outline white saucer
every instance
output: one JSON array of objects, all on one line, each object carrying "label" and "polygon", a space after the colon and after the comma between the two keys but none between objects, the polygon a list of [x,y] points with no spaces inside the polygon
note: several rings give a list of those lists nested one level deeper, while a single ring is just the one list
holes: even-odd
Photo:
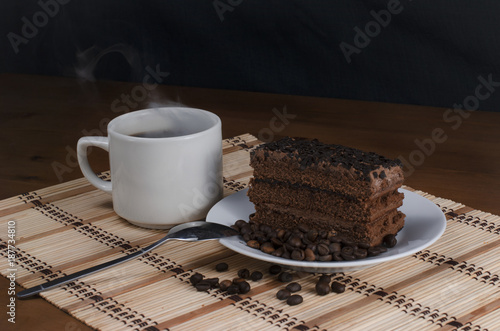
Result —
[{"label": "white saucer", "polygon": [[[276,257],[272,255],[264,253],[259,250],[248,247],[244,241],[238,237],[225,238],[220,240],[221,244],[234,251],[249,257],[280,265],[290,269],[309,272],[326,273],[352,271],[368,267],[383,262],[394,260],[420,251],[432,244],[444,233],[446,226],[446,218],[438,206],[420,195],[404,189],[400,189],[405,195],[401,211],[406,214],[405,226],[397,235],[397,245],[386,252],[374,257],[351,261],[316,262],[298,261]],[[241,219],[248,221],[249,215],[255,211],[252,203],[248,200],[246,188],[223,199],[214,206],[208,214],[205,220],[230,226],[234,224],[236,220]]]}]

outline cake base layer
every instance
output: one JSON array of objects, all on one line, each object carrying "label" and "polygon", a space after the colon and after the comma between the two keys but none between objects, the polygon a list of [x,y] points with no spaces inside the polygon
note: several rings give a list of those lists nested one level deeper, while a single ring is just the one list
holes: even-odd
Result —
[{"label": "cake base layer", "polygon": [[342,218],[346,220],[364,222],[371,222],[390,211],[398,208],[402,205],[404,194],[400,192],[396,189],[376,198],[362,200],[355,197],[339,194],[331,191],[319,189],[304,185],[279,182],[267,180],[261,180],[253,178],[250,183],[250,187],[248,194],[250,201],[256,205],[268,203],[277,204],[288,207],[292,207],[296,209],[309,210],[329,215],[334,218]]},{"label": "cake base layer", "polygon": [[401,211],[393,210],[373,221],[369,223],[364,222],[348,221],[320,213],[272,204],[261,204],[256,206],[256,212],[251,218],[252,221],[267,225],[274,229],[296,230],[299,225],[307,224],[308,228],[329,232],[334,231],[341,237],[356,242],[360,242],[375,246],[381,245],[385,236],[391,234],[396,234],[403,228],[405,216]]}]

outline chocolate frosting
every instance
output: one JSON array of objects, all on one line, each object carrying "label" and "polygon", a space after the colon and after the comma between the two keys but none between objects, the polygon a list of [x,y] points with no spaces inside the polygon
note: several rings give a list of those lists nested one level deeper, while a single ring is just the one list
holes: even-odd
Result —
[{"label": "chocolate frosting", "polygon": [[323,143],[315,139],[310,140],[287,137],[280,140],[261,145],[252,152],[254,154],[258,151],[264,151],[264,157],[268,157],[270,152],[278,151],[286,154],[290,159],[294,159],[299,163],[302,170],[315,166],[320,166],[324,163],[335,167],[340,166],[348,170],[353,170],[362,179],[370,182],[370,172],[374,178],[380,177],[383,180],[386,176],[384,169],[403,166],[399,159],[390,159],[373,152],[367,152],[357,149],[340,145]]}]

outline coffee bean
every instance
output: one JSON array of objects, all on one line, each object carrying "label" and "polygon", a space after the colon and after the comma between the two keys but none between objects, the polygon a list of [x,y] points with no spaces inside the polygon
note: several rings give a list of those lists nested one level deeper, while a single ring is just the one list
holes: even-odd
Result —
[{"label": "coffee bean", "polygon": [[222,291],[226,291],[227,290],[229,286],[233,285],[233,282],[230,280],[225,280],[221,282],[220,282],[219,286]]},{"label": "coffee bean", "polygon": [[260,247],[260,243],[256,240],[248,240],[247,243],[248,246],[255,249],[259,249]]},{"label": "coffee bean", "polygon": [[211,287],[211,288],[215,288],[219,287],[219,278],[208,278],[201,281],[199,282],[204,282],[208,283]]},{"label": "coffee bean", "polygon": [[239,287],[236,285],[231,285],[227,288],[226,292],[229,294],[235,294],[239,293]]},{"label": "coffee bean", "polygon": [[286,289],[282,289],[277,292],[276,297],[280,300],[286,300],[289,296],[290,298],[291,293],[287,290]]},{"label": "coffee bean", "polygon": [[366,249],[370,248],[370,244],[365,242],[361,242],[357,243],[357,246],[362,249]]},{"label": "coffee bean", "polygon": [[282,256],[284,252],[284,248],[282,247],[280,247],[278,248],[271,253],[273,256],[280,257]]},{"label": "coffee bean", "polygon": [[388,248],[387,250],[387,247],[383,246],[377,246],[378,250],[379,248],[380,253],[384,253],[387,252]]},{"label": "coffee bean", "polygon": [[345,290],[345,285],[336,281],[331,284],[331,290],[336,293],[343,293]]},{"label": "coffee bean", "polygon": [[258,241],[260,245],[264,244],[267,240],[268,239],[265,233],[264,233],[260,231],[256,231],[258,232],[254,232],[254,239]]},{"label": "coffee bean", "polygon": [[354,248],[351,246],[344,246],[343,248],[342,246],[341,252],[342,254],[351,255],[354,253]]},{"label": "coffee bean", "polygon": [[386,247],[390,248],[394,248],[392,247],[396,246],[397,242],[396,236],[392,234],[388,234],[390,235],[386,235],[383,239],[383,243],[384,243]]},{"label": "coffee bean", "polygon": [[290,245],[288,242],[286,244],[285,242],[283,246],[282,246],[285,251],[290,252],[294,250],[295,248],[295,246]]},{"label": "coffee bean", "polygon": [[325,295],[329,293],[330,293],[330,286],[328,282],[324,281],[320,281],[316,284],[315,289],[317,294],[320,295]]},{"label": "coffee bean", "polygon": [[291,231],[285,231],[285,232],[282,239],[285,242],[286,241],[291,237],[292,233]]},{"label": "coffee bean", "polygon": [[228,264],[224,262],[220,263],[219,263],[215,266],[215,270],[220,272],[227,271],[228,269]]},{"label": "coffee bean", "polygon": [[292,293],[300,291],[302,288],[300,284],[296,282],[291,282],[293,283],[289,283],[286,287],[286,289]]},{"label": "coffee bean", "polygon": [[199,273],[197,273],[193,274],[190,278],[190,281],[192,285],[195,285],[201,281],[204,277],[203,275]]},{"label": "coffee bean", "polygon": [[295,294],[296,295],[291,295],[287,300],[287,304],[291,306],[301,304],[303,301],[303,297],[299,295]]},{"label": "coffee bean", "polygon": [[328,245],[326,243],[322,243],[317,246],[317,250],[318,254],[322,256],[327,255],[331,252],[330,251]]},{"label": "coffee bean", "polygon": [[211,287],[211,286],[208,282],[200,281],[195,286],[195,287],[197,290],[198,291],[206,291],[210,289]]},{"label": "coffee bean", "polygon": [[328,282],[328,284],[331,280],[331,276],[326,274],[324,274],[320,276],[318,282]]},{"label": "coffee bean", "polygon": [[271,265],[269,269],[269,273],[275,275],[280,273],[281,271],[281,266],[277,265]]},{"label": "coffee bean", "polygon": [[330,254],[326,255],[320,255],[318,256],[318,260],[322,262],[328,262],[333,260],[333,256]]},{"label": "coffee bean", "polygon": [[251,288],[251,287],[249,283],[245,281],[238,283],[239,293],[241,294],[245,294],[249,292]]},{"label": "coffee bean", "polygon": [[318,241],[318,245],[321,244],[323,244],[327,246],[327,247],[331,244],[329,240],[327,239],[321,239]]},{"label": "coffee bean", "polygon": [[304,252],[305,254],[305,260],[308,261],[314,261],[316,259],[315,256],[314,251],[312,249],[308,248],[306,248]]},{"label": "coffee bean", "polygon": [[263,278],[263,276],[262,272],[258,271],[255,271],[251,273],[250,278],[251,280],[256,281],[257,281]]},{"label": "coffee bean", "polygon": [[[343,260],[348,261],[350,261],[355,260],[354,251],[353,249],[351,253],[350,253],[346,251],[347,252],[341,252],[340,255],[342,256]],[[353,248],[351,247],[350,247],[348,248]]]},{"label": "coffee bean", "polygon": [[305,247],[304,246],[306,247],[313,244],[313,242],[308,239],[306,238],[308,237],[304,237],[302,240],[302,244],[301,247]]},{"label": "coffee bean", "polygon": [[289,282],[293,280],[293,275],[287,272],[283,272],[278,275],[278,280],[282,282]]},{"label": "coffee bean", "polygon": [[368,254],[366,249],[357,249],[356,251],[355,249],[354,255],[356,259],[359,259],[366,258]]},{"label": "coffee bean", "polygon": [[282,255],[281,257],[287,259],[291,259],[291,257],[290,252],[285,250]]},{"label": "coffee bean", "polygon": [[380,249],[377,248],[379,247],[372,247],[368,248],[367,252],[367,256],[371,257],[379,255],[381,253]]},{"label": "coffee bean", "polygon": [[318,236],[318,231],[313,229],[314,230],[309,230],[307,234],[307,239],[311,241],[312,242],[316,241],[316,240]]},{"label": "coffee bean", "polygon": [[334,242],[329,245],[329,249],[331,253],[340,252],[342,248],[342,247],[341,243]]},{"label": "coffee bean", "polygon": [[291,254],[291,258],[294,260],[300,261],[304,260],[305,256],[305,254],[303,250],[299,249],[294,249]]},{"label": "coffee bean", "polygon": [[341,253],[341,255],[343,259],[343,260],[348,261],[352,261],[356,259],[354,255],[352,253],[351,255],[346,253]]},{"label": "coffee bean", "polygon": [[283,229],[279,229],[281,230],[278,230],[277,234],[277,238],[278,238],[283,241],[284,239],[284,238],[286,231]]},{"label": "coffee bean", "polygon": [[260,231],[261,231],[266,234],[271,234],[269,233],[273,232],[272,228],[267,225],[263,224],[260,227]]},{"label": "coffee bean", "polygon": [[299,237],[295,236],[292,236],[287,242],[288,244],[294,248],[300,247],[302,245],[302,241]]},{"label": "coffee bean", "polygon": [[333,255],[333,261],[343,261],[343,259],[340,252],[335,252]]},{"label": "coffee bean", "polygon": [[296,229],[293,233],[293,236],[297,237],[298,239],[303,240],[304,236],[304,233],[297,230]]},{"label": "coffee bean", "polygon": [[248,224],[246,221],[239,219],[241,220],[237,220],[235,223],[235,224],[238,228],[242,228],[244,226]]},{"label": "coffee bean", "polygon": [[355,247],[356,245],[356,243],[352,241],[347,239],[343,239],[342,242],[343,247]]},{"label": "coffee bean", "polygon": [[269,242],[265,242],[260,246],[260,250],[265,253],[268,254],[273,254],[271,253],[275,251],[273,244]]},{"label": "coffee bean", "polygon": [[329,236],[329,241],[332,243],[341,243],[343,240],[343,238],[339,236],[331,236],[330,238]]},{"label": "coffee bean", "polygon": [[248,279],[250,276],[250,272],[249,270],[245,268],[246,269],[240,269],[238,272],[238,276],[241,278]]},{"label": "coffee bean", "polygon": [[251,226],[247,224],[245,225],[243,225],[240,229],[240,233],[241,235],[250,234],[252,231],[253,233]]},{"label": "coffee bean", "polygon": [[283,242],[278,238],[276,237],[271,239],[271,243],[276,247],[280,247],[283,246]]},{"label": "coffee bean", "polygon": [[308,244],[307,243],[306,248],[308,248],[314,252],[315,253],[317,253],[317,245],[313,243],[314,244]]},{"label": "coffee bean", "polygon": [[232,281],[233,284],[236,285],[241,282],[246,281],[244,278],[238,277],[239,278],[234,278]]},{"label": "coffee bean", "polygon": [[305,224],[299,224],[298,226],[298,230],[304,233],[307,233],[309,231],[309,227]]}]

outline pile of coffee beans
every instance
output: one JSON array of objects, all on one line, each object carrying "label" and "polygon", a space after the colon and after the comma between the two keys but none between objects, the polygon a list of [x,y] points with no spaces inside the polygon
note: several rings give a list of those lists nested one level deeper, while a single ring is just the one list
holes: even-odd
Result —
[{"label": "pile of coffee beans", "polygon": [[[325,274],[320,276],[315,286],[316,293],[321,296],[327,295],[332,292],[335,293],[343,293],[345,290],[345,285],[337,281],[331,282],[331,276]],[[279,290],[276,294],[276,298],[280,300],[286,300],[288,305],[297,305],[303,302],[302,296],[296,293],[302,289],[301,285],[296,282],[290,282],[286,287]]]},{"label": "pile of coffee beans", "polygon": [[[197,273],[193,274],[190,278],[191,284],[199,291],[206,291],[217,288],[230,294],[247,294],[251,289],[251,287],[247,280],[257,281],[263,278],[263,273],[259,271],[250,272],[248,269],[244,268],[239,270],[237,273],[238,277],[231,280],[227,280],[219,281],[219,278],[204,278],[203,274]],[[222,262],[215,265],[215,270],[219,272],[227,271],[229,268],[228,263]]]},{"label": "pile of coffee beans", "polygon": [[331,280],[331,276],[325,274],[325,275],[320,276],[317,283],[316,284],[315,289],[317,294],[323,296],[329,294],[330,292],[337,293],[343,293],[345,290],[345,285],[339,282],[335,281],[330,284]]},{"label": "pile of coffee beans", "polygon": [[199,291],[206,291],[210,289],[217,288],[219,287],[219,279],[217,278],[204,278],[204,276],[203,275],[199,273],[195,273],[190,277],[190,281],[193,286]]},{"label": "pile of coffee beans", "polygon": [[[261,280],[264,276],[261,271],[255,271],[251,272],[246,267],[237,271],[237,277],[231,280],[227,279],[219,282],[219,278],[205,278],[201,273],[194,273],[189,279],[192,285],[199,291],[206,291],[217,288],[231,295],[249,293],[251,289],[250,280],[255,282]],[[280,289],[276,294],[277,299],[286,301],[287,304],[292,306],[303,303],[303,297],[298,292],[302,291],[302,286],[297,282],[293,281],[294,275],[288,271],[284,270],[278,265],[271,265],[268,270],[269,274],[274,276],[279,281],[283,283],[288,283],[285,287]],[[317,294],[322,296],[331,293],[343,293],[345,290],[345,285],[337,281],[331,282],[331,276],[323,273],[319,278],[316,284],[315,289]],[[215,265],[215,270],[219,272],[227,271],[229,268],[228,263],[222,262]]]},{"label": "pile of coffee beans", "polygon": [[387,235],[384,239],[383,245],[378,246],[370,246],[369,244],[360,242],[354,242],[338,236],[334,232],[318,231],[310,228],[306,225],[300,225],[294,230],[274,229],[264,224],[260,224],[253,221],[247,222],[243,220],[237,220],[233,226],[238,231],[249,247],[261,250],[263,252],[278,257],[300,261],[349,261],[369,257],[376,256],[395,246],[397,242],[395,235]]}]

